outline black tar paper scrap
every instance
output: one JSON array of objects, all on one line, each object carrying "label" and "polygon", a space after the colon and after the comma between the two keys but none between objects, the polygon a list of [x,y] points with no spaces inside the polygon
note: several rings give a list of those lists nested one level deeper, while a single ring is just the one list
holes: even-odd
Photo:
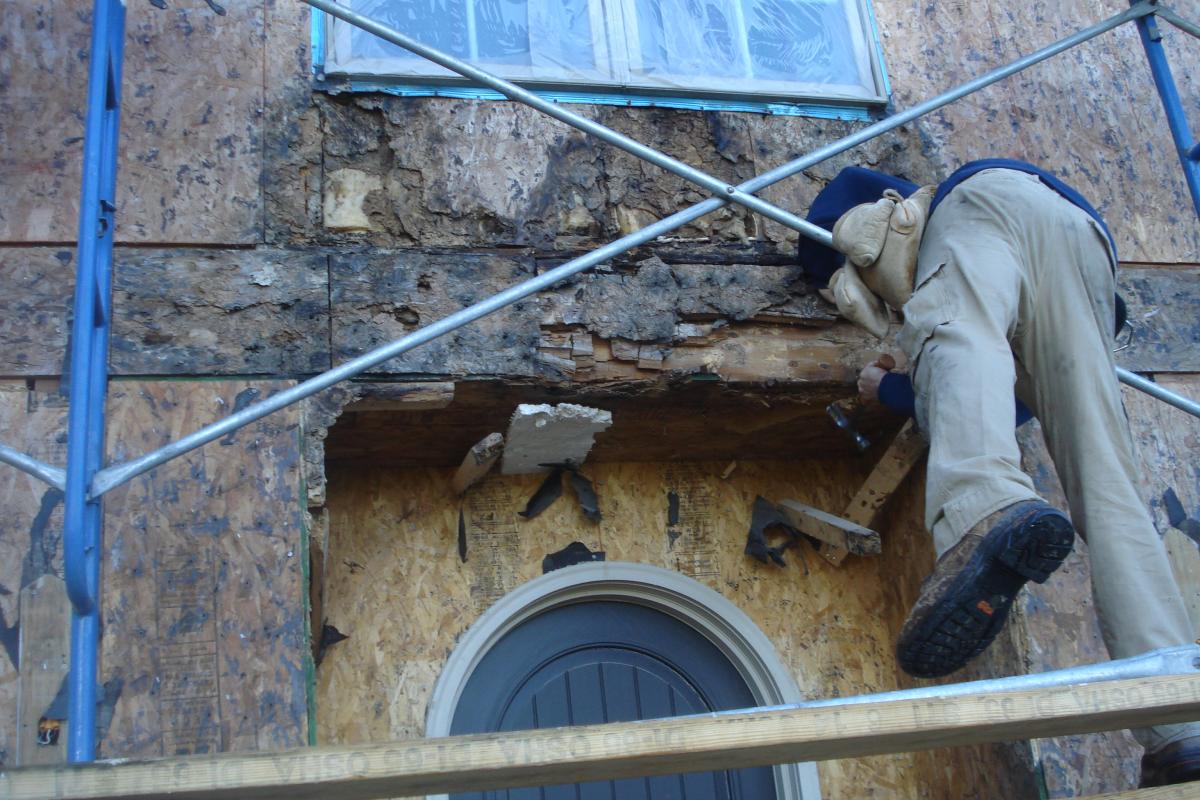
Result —
[{"label": "black tar paper scrap", "polygon": [[542,564],[543,574],[559,569],[581,563],[605,560],[605,554],[602,550],[594,552],[581,542],[574,541],[562,550],[548,554],[544,558]]},{"label": "black tar paper scrap", "polygon": [[1188,516],[1179,497],[1173,488],[1168,488],[1162,498],[1169,524],[1181,531],[1200,546],[1200,521],[1193,517]]},{"label": "black tar paper scrap", "polygon": [[567,462],[555,464],[551,463],[538,465],[551,468],[550,473],[527,503],[526,508],[517,514],[527,519],[532,519],[554,503],[563,493],[562,483],[564,474],[569,474],[572,489],[583,513],[591,522],[598,522],[602,519],[598,504],[598,498],[592,482],[580,472],[574,464]]},{"label": "black tar paper scrap", "polygon": [[458,522],[458,551],[461,562],[465,563],[467,559],[468,545],[467,541],[465,519],[463,510],[460,507],[460,512]]},{"label": "black tar paper scrap", "polygon": [[[782,553],[801,539],[809,538],[790,525],[776,506],[759,495],[755,500],[752,513],[752,518],[744,553],[753,557],[763,563],[774,563],[779,566],[787,566]],[[767,530],[774,527],[782,529],[787,535],[787,539],[778,546],[772,547],[768,539]],[[801,560],[807,574],[807,565],[801,553]]]},{"label": "black tar paper scrap", "polygon": [[529,500],[524,510],[517,513],[522,517],[531,520],[551,505],[562,493],[562,480],[563,468],[559,466],[553,469]]},{"label": "black tar paper scrap", "polygon": [[337,643],[349,638],[349,636],[341,632],[334,626],[327,622],[322,625],[321,636],[318,645],[318,649],[315,661],[318,667],[323,659],[327,648]]}]

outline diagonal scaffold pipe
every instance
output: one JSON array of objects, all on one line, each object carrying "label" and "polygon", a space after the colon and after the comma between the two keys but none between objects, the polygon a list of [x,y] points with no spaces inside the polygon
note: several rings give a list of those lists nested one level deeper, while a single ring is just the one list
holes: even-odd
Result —
[{"label": "diagonal scaffold pipe", "polygon": [[[723,207],[729,201],[714,196],[470,306],[453,313],[429,325],[206,426],[174,442],[136,458],[98,471],[93,481],[91,495],[96,498],[147,471],[406,352],[556,284]],[[1144,1],[1124,11],[897,114],[764,173],[734,188],[749,195],[843,152],[1126,23],[1154,13],[1155,5]],[[339,16],[349,12],[326,0],[302,0],[310,5]]]}]

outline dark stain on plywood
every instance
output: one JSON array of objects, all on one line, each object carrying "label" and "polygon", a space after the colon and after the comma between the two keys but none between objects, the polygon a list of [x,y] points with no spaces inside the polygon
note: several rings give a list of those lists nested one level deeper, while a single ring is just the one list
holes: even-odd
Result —
[{"label": "dark stain on plywood", "polygon": [[1118,271],[1119,288],[1128,305],[1128,322],[1131,330],[1119,338],[1123,346],[1116,354],[1119,365],[1137,372],[1200,372],[1200,298],[1200,269],[1138,269],[1126,268]]},{"label": "dark stain on plywood", "polygon": [[[126,30],[116,228],[118,241],[248,244],[261,240],[262,109],[264,52],[262,4],[229,4],[229,15],[219,18],[205,5],[177,4],[165,12],[146,2],[129,3]],[[0,53],[0,116],[22,122],[0,128],[0,182],[6,189],[0,199],[0,241],[74,241],[76,233],[91,4],[82,0],[54,3],[11,3],[7,7],[5,46]]]},{"label": "dark stain on plywood", "polygon": [[114,289],[115,320],[110,360],[113,374],[140,375],[303,374],[323,371],[331,366],[328,344],[328,284],[324,255],[268,250],[252,251],[175,250],[169,251],[118,250]]},{"label": "dark stain on plywood", "polygon": [[74,284],[74,252],[58,248],[13,248],[0,250],[0,272],[3,276],[5,289],[0,295],[0,375],[55,375],[62,373],[68,339],[68,316]]},{"label": "dark stain on plywood", "polygon": [[[400,337],[533,276],[533,261],[526,257],[474,254],[441,256],[399,251],[380,255],[338,255],[331,258],[331,295],[335,360],[341,363]],[[490,374],[532,375],[535,367],[534,352],[539,336],[534,300],[522,301],[378,366],[376,372],[452,375],[477,373],[485,363]]]},{"label": "dark stain on plywood", "polygon": [[[121,679],[124,687],[101,751],[109,756],[142,756],[277,749],[302,745],[307,739],[306,663],[310,653],[305,628],[301,559],[308,557],[301,538],[302,486],[298,410],[293,407],[238,431],[231,447],[213,443],[142,476],[107,495],[103,610],[105,630],[102,659],[105,679]],[[109,400],[110,452],[124,459],[228,414],[242,393],[252,389],[266,396],[289,385],[281,382],[115,382]]]}]

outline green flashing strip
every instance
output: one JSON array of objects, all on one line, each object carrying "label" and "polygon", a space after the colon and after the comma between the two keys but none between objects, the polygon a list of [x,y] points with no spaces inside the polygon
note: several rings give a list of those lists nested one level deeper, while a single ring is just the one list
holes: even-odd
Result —
[{"label": "green flashing strip", "polygon": [[[747,112],[783,116],[799,116],[826,119],[867,122],[874,118],[867,107],[843,106],[809,103],[769,102],[746,100],[730,100],[589,92],[538,91],[539,96],[554,102],[635,107],[658,107],[710,111]],[[424,85],[411,85],[377,81],[350,80],[323,88],[356,92],[376,92],[402,97],[439,97],[476,100],[506,100],[505,96],[493,90],[480,88]]]}]

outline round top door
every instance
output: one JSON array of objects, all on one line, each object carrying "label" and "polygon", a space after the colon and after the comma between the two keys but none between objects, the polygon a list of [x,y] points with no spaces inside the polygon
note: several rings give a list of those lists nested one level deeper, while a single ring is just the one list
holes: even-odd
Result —
[{"label": "round top door", "polygon": [[[678,618],[635,603],[603,600],[561,606],[531,617],[503,636],[483,657],[464,686],[451,725],[451,735],[652,719],[756,706],[751,689],[726,656],[708,639]],[[761,768],[627,779],[454,795],[455,800],[765,800],[776,796],[773,769]]]}]

